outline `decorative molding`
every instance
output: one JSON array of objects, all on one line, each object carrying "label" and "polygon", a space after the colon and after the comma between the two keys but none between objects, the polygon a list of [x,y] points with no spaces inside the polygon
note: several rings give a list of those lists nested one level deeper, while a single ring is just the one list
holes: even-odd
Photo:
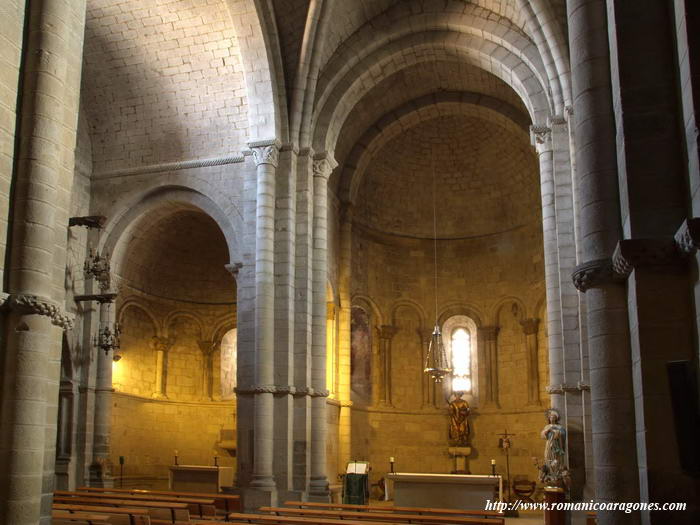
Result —
[{"label": "decorative molding", "polygon": [[536,334],[538,330],[540,320],[537,318],[527,318],[529,319],[524,319],[520,321],[524,334],[529,335]]},{"label": "decorative molding", "polygon": [[253,158],[256,166],[263,164],[269,164],[277,168],[279,161],[280,142],[276,139],[267,139],[264,140],[249,142],[248,145],[252,152]]},{"label": "decorative molding", "polygon": [[577,290],[584,293],[589,289],[608,284],[612,284],[620,281],[619,276],[615,274],[611,258],[606,258],[589,261],[576,266],[572,274],[573,284]]},{"label": "decorative molding", "polygon": [[551,394],[562,395],[562,394],[575,392],[577,393],[584,389],[579,385],[584,385],[579,381],[576,386],[571,385],[567,384],[551,385],[546,387],[547,393]]},{"label": "decorative molding", "polygon": [[562,126],[567,125],[567,121],[565,117],[565,115],[553,115],[548,118],[548,123],[549,127],[553,126],[558,125]]},{"label": "decorative molding", "polygon": [[679,264],[682,260],[675,239],[670,239],[662,238],[660,239],[628,239],[619,241],[612,258],[612,265],[615,273],[626,278],[636,267],[665,266]]},{"label": "decorative molding", "polygon": [[252,395],[268,393],[275,395],[292,395],[296,397],[308,396],[311,397],[328,397],[329,393],[328,390],[316,390],[310,387],[300,388],[290,385],[256,385],[258,386],[242,387],[236,387],[234,390],[237,395]]},{"label": "decorative molding", "polygon": [[230,164],[241,163],[245,161],[245,153],[204,159],[195,159],[157,164],[152,164],[138,167],[119,169],[93,174],[92,180],[104,180],[108,179],[174,171],[189,169],[210,167]]},{"label": "decorative molding", "polygon": [[700,247],[700,218],[691,218],[685,220],[676,233],[674,239],[680,252],[687,255],[694,255]]},{"label": "decorative molding", "polygon": [[578,390],[582,391],[586,391],[590,392],[590,385],[581,381],[580,380],[577,384],[577,386]]},{"label": "decorative molding", "polygon": [[0,297],[0,307],[22,314],[31,314],[40,315],[48,317],[53,325],[58,326],[66,330],[72,329],[74,325],[74,316],[65,312],[53,301],[47,298],[35,295],[25,294],[2,294]]}]

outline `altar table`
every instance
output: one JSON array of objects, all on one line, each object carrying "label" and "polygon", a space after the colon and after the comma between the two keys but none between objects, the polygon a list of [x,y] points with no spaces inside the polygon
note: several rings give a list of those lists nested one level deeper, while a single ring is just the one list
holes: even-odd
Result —
[{"label": "altar table", "polygon": [[169,490],[186,492],[216,493],[221,492],[221,487],[233,485],[233,467],[186,465],[171,465],[169,468]]},{"label": "altar table", "polygon": [[394,483],[394,505],[401,506],[460,509],[469,510],[485,510],[486,500],[494,501],[502,498],[502,477],[485,475],[427,474],[421,473],[389,473],[386,477]]}]

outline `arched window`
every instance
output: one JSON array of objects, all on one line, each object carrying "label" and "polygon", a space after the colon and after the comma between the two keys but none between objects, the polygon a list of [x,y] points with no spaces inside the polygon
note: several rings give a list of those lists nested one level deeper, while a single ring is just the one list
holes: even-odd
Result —
[{"label": "arched window", "polygon": [[450,392],[462,392],[468,395],[472,400],[476,399],[478,390],[477,371],[477,330],[475,322],[469,317],[462,315],[456,315],[449,318],[444,322],[442,332],[448,358],[453,371],[451,379],[448,383]]},{"label": "arched window", "polygon": [[235,399],[235,395],[234,391],[236,384],[237,362],[237,329],[234,328],[225,333],[221,341],[220,352],[220,374],[221,396],[221,400],[230,400]]},{"label": "arched window", "polygon": [[452,357],[451,362],[453,372],[452,391],[471,392],[472,387],[471,358],[471,340],[469,332],[463,327],[457,327],[452,331],[451,338]]}]

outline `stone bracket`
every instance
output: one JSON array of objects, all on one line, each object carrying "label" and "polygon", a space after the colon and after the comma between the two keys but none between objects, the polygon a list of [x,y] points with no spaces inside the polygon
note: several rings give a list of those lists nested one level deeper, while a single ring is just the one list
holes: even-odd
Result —
[{"label": "stone bracket", "polygon": [[614,272],[624,278],[630,275],[633,270],[638,267],[665,266],[674,265],[682,263],[681,253],[678,248],[675,239],[663,239],[628,239],[619,241],[612,258],[612,263]]},{"label": "stone bracket", "polygon": [[674,239],[681,253],[688,255],[694,255],[700,247],[700,218],[691,218],[685,220],[676,233]]},{"label": "stone bracket", "polygon": [[32,314],[45,316],[49,318],[51,323],[66,330],[72,329],[74,325],[74,316],[63,311],[61,307],[53,301],[47,298],[35,295],[25,294],[0,294],[0,308],[5,309],[23,314]]}]

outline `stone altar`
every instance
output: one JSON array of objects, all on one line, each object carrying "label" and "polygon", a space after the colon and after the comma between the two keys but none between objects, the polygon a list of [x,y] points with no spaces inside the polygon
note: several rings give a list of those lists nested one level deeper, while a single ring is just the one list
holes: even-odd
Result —
[{"label": "stone altar", "polygon": [[389,473],[386,478],[394,482],[394,505],[401,506],[444,508],[474,510],[484,510],[487,500],[493,501],[502,499],[502,477],[486,475],[428,474],[422,473]]},{"label": "stone altar", "polygon": [[188,492],[215,493],[221,492],[222,487],[227,486],[233,486],[233,467],[188,465],[171,465],[169,468],[169,490]]}]

